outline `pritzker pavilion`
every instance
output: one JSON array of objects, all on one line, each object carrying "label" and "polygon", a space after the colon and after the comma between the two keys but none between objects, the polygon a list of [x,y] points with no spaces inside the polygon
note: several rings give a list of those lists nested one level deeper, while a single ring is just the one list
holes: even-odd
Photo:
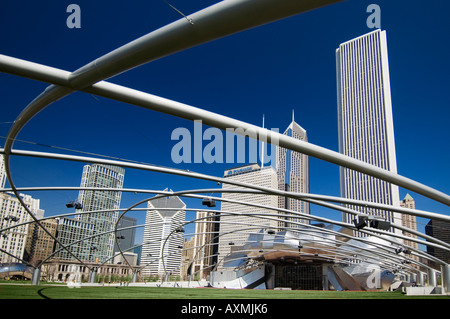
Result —
[{"label": "pritzker pavilion", "polygon": [[[444,293],[450,293],[450,267],[448,263],[422,251],[404,244],[406,240],[446,251],[450,251],[450,244],[412,229],[367,214],[372,210],[380,210],[420,217],[442,222],[450,223],[450,216],[437,213],[354,199],[280,190],[196,172],[128,161],[22,150],[12,147],[20,132],[36,115],[50,105],[78,91],[122,102],[125,107],[129,104],[192,121],[201,120],[203,124],[223,130],[230,129],[245,133],[252,132],[257,139],[334,164],[346,169],[366,174],[449,206],[450,196],[406,177],[331,150],[233,118],[108,82],[109,78],[155,60],[216,39],[335,3],[340,0],[235,0],[220,2],[176,21],[120,47],[72,72],[0,54],[0,72],[51,84],[45,90],[25,107],[12,125],[1,153],[4,157],[4,167],[10,187],[1,191],[14,193],[31,217],[31,221],[48,233],[60,247],[89,269],[92,283],[100,266],[85,262],[70,250],[70,246],[78,243],[62,244],[30,210],[18,193],[30,190],[54,191],[75,190],[95,190],[81,187],[16,187],[11,165],[15,157],[32,157],[77,162],[101,164],[199,179],[214,183],[227,184],[228,188],[189,189],[177,191],[165,191],[125,188],[95,188],[96,192],[118,191],[148,194],[148,198],[120,211],[119,219],[142,203],[157,198],[174,197],[197,199],[199,204],[197,208],[164,207],[157,210],[189,210],[215,213],[217,217],[238,215],[269,220],[292,218],[292,222],[273,228],[263,228],[241,219],[239,230],[247,239],[246,243],[235,245],[230,241],[230,253],[225,256],[217,255],[215,264],[209,266],[210,276],[206,285],[214,287],[269,289],[284,287],[295,289],[354,290],[389,289],[395,282],[414,281],[427,293],[438,288]],[[213,193],[240,193],[291,198],[336,210],[338,219],[328,219],[277,207],[258,207],[277,213],[259,214],[216,210],[214,203],[228,200]],[[215,244],[217,239],[228,234],[214,228],[207,228],[211,241],[192,247],[194,259],[186,262],[189,278],[204,270],[189,266],[196,260],[210,258],[199,252],[217,253],[204,248]],[[213,219],[208,215],[195,220],[180,222],[162,240],[163,248],[171,237],[194,235],[185,233],[185,225],[195,223],[221,223],[220,218]],[[39,284],[42,265],[53,256],[49,256],[38,265],[29,265],[33,270],[33,284]],[[161,249],[161,256],[152,256],[155,263],[160,259],[165,270],[166,249]],[[148,262],[134,269],[133,284],[142,269],[149,266]],[[354,217],[352,222],[341,222],[340,213]],[[258,205],[250,202],[238,202],[237,204],[250,207]],[[0,230],[5,232],[21,225],[15,224]],[[93,210],[82,214],[102,214]],[[26,265],[20,256],[12,256]],[[430,262],[438,266],[438,270],[429,266]],[[437,278],[440,274],[442,285],[438,285]],[[114,232],[121,230],[116,225]],[[142,246],[150,244],[143,241]]]}]

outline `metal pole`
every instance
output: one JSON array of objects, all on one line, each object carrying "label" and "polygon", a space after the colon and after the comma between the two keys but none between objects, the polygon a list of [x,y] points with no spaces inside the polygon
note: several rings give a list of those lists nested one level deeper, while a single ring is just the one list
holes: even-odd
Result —
[{"label": "metal pole", "polygon": [[39,285],[41,272],[41,268],[35,268],[33,272],[32,281],[32,285],[36,285],[35,286]]},{"label": "metal pole", "polygon": [[446,264],[448,265],[441,265],[441,276],[443,291],[444,293],[449,294],[450,292],[450,265]]},{"label": "metal pole", "polygon": [[425,273],[421,271],[420,273],[419,271],[418,278],[418,282],[419,286],[424,286],[425,284]]},{"label": "metal pole", "polygon": [[95,283],[97,272],[97,270],[92,270],[90,276],[90,283]]},{"label": "metal pole", "polygon": [[428,286],[436,287],[437,285],[437,279],[436,272],[435,270],[430,268],[429,270],[428,268]]},{"label": "metal pole", "polygon": [[[402,176],[331,150],[250,124],[191,106],[118,85],[103,81],[81,90],[89,93],[98,95],[182,118],[190,120],[201,120],[203,124],[222,129],[239,129],[236,133],[254,132],[257,138],[267,137],[267,143],[277,144],[282,147],[289,149],[373,176],[402,187],[450,206],[450,196],[437,190]],[[11,153],[12,142],[23,126],[36,114],[44,108],[42,104],[50,103],[60,98],[57,91],[63,88],[54,86],[45,91],[41,97],[36,98],[22,113],[10,132],[5,144],[5,166]],[[14,69],[10,64],[21,66],[20,60],[0,55],[0,71],[5,70],[12,74]],[[42,74],[52,73],[52,77],[56,77],[56,72],[53,67],[46,71],[47,66],[42,66]],[[67,83],[67,71],[62,71],[59,82]],[[9,173],[9,166],[6,166],[6,172]],[[63,92],[67,94],[73,90],[66,88],[69,92]],[[32,73],[34,79],[37,73]]]}]

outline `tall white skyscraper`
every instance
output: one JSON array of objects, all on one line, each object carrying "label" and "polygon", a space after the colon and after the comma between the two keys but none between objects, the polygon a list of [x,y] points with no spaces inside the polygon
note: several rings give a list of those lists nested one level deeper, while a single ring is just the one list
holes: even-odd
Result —
[{"label": "tall white skyscraper", "polygon": [[[97,234],[111,232],[93,238],[90,242],[91,246],[91,253],[88,261],[98,261],[102,262],[112,257],[115,241],[115,233],[110,231],[114,230],[118,217],[118,210],[120,206],[122,192],[118,191],[109,191],[81,190],[79,193],[78,202],[82,204],[82,212],[101,210],[108,210],[104,212],[78,215],[75,219],[93,225],[93,235]],[[98,164],[84,165],[81,183],[80,187],[107,188],[116,188],[121,189],[123,186],[125,170],[120,167]]]},{"label": "tall white skyscraper", "polygon": [[[236,203],[223,201],[221,205],[220,228],[219,246],[218,250],[219,254],[219,269],[222,265],[223,260],[231,251],[232,247],[237,247],[243,245],[247,240],[250,233],[259,232],[260,229],[270,229],[274,230],[278,229],[280,220],[276,217],[277,211],[263,208],[239,204],[241,202],[245,202],[278,208],[278,200],[277,196],[261,195],[246,193],[229,193],[223,192],[222,198],[238,202]],[[241,182],[274,189],[277,189],[277,176],[274,168],[270,166],[262,168],[257,164],[253,164],[226,170],[224,173],[224,178],[233,181]],[[268,219],[243,215],[227,215],[226,212],[239,213],[243,214],[247,213],[256,214],[262,217],[265,215],[270,218]],[[223,182],[222,189],[243,189],[243,188],[224,183]]]},{"label": "tall white skyscraper", "polygon": [[[277,169],[278,189],[292,192],[303,193],[309,193],[309,157],[304,154],[280,147],[277,147]],[[281,196],[279,198],[279,207],[291,210],[305,214],[310,214],[310,209],[309,204],[310,203],[287,197]],[[305,129],[304,129],[295,122],[293,113],[292,121],[283,134],[307,142],[307,134]],[[298,218],[291,218],[286,220],[284,227],[296,227],[296,224],[289,223],[289,221],[300,222],[306,222],[306,220]]]},{"label": "tall white skyscraper", "polygon": [[[386,32],[379,29],[341,44],[336,51],[337,77],[338,125],[339,133],[339,149],[341,153],[393,172],[397,172],[390,84]],[[359,172],[341,167],[340,174],[341,197],[399,206],[399,191],[397,186]],[[400,214],[377,210],[361,211],[371,215],[377,215],[390,221],[400,223],[401,219]],[[351,223],[355,216],[344,214],[343,221]],[[353,209],[359,209],[354,205]]]},{"label": "tall white skyscraper", "polygon": [[184,241],[184,234],[185,212],[186,205],[178,196],[172,196],[168,197],[156,197],[148,202],[148,207],[145,224],[144,231],[141,261],[140,264],[144,267],[141,272],[142,276],[155,275],[163,276],[167,274],[179,275],[181,271],[182,252]]}]

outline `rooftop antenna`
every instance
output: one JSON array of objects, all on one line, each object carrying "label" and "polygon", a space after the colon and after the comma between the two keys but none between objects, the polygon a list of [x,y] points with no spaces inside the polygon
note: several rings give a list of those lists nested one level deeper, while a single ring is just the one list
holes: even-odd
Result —
[{"label": "rooftop antenna", "polygon": [[292,109],[292,122],[294,122],[294,109]]},{"label": "rooftop antenna", "polygon": [[164,2],[168,5],[173,9],[183,16],[189,23],[193,25],[194,24],[193,20],[184,14],[179,10],[172,5],[168,2],[165,0],[161,0]]}]

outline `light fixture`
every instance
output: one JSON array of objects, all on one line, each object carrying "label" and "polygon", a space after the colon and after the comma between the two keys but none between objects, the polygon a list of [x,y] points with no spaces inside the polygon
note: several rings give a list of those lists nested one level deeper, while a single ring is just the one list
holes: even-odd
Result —
[{"label": "light fixture", "polygon": [[206,205],[208,207],[216,207],[216,203],[215,200],[214,200],[210,198],[206,198],[202,200],[202,205]]},{"label": "light fixture", "polygon": [[375,228],[381,230],[389,230],[391,226],[391,223],[388,221],[374,217],[375,216],[369,216],[369,223],[370,227]]},{"label": "light fixture", "polygon": [[82,208],[82,204],[78,202],[74,201],[71,201],[65,205],[67,206],[65,207],[70,208],[75,207],[75,209],[80,209]]},{"label": "light fixture", "polygon": [[367,222],[367,216],[358,216],[358,218],[353,220],[353,222],[355,226],[357,229],[361,229],[367,226],[366,220]]}]

